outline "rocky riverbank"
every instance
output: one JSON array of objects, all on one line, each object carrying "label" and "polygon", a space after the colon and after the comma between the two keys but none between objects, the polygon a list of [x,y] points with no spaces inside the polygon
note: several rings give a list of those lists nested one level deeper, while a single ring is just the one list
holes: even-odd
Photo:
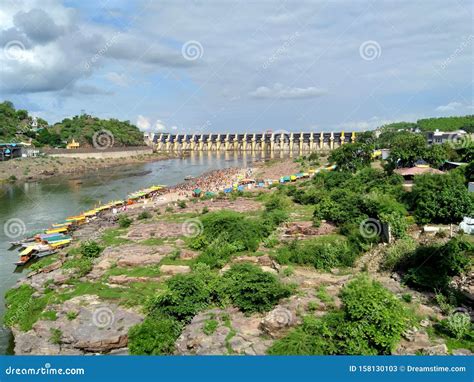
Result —
[{"label": "rocky riverbank", "polygon": [[154,153],[120,158],[120,161],[115,158],[96,159],[92,158],[85,159],[77,158],[58,158],[49,156],[32,158],[18,158],[3,162],[0,162],[0,185],[3,183],[12,183],[16,181],[34,181],[60,175],[81,175],[85,173],[97,171],[97,170],[110,167],[137,164],[169,159],[174,156],[167,153]]},{"label": "rocky riverbank", "polygon": [[[6,318],[13,330],[15,341],[15,354],[129,354],[128,335],[130,329],[144,320],[150,299],[166,290],[168,281],[177,275],[191,274],[200,253],[188,244],[200,229],[200,217],[211,212],[228,210],[242,213],[247,217],[260,216],[264,208],[264,201],[270,190],[257,190],[247,195],[218,195],[212,198],[190,199],[187,194],[192,187],[202,185],[213,191],[247,173],[248,169],[229,169],[208,173],[187,186],[181,185],[155,199],[133,205],[124,212],[131,224],[125,227],[113,213],[107,212],[74,232],[76,240],[73,246],[35,264],[29,275],[18,283],[16,295],[22,306],[10,306]],[[183,328],[174,345],[174,354],[232,354],[263,355],[277,341],[302,322],[305,316],[319,317],[342,306],[340,295],[342,288],[362,272],[367,272],[398,298],[409,295],[410,301],[407,305],[420,320],[404,332],[395,354],[448,354],[448,348],[442,339],[433,336],[431,329],[436,321],[445,317],[442,311],[432,303],[430,297],[402,285],[397,277],[380,270],[381,253],[385,245],[378,245],[362,256],[353,268],[322,271],[311,267],[281,265],[275,259],[275,244],[262,243],[255,252],[236,253],[217,273],[222,277],[234,264],[252,264],[294,290],[290,297],[282,299],[268,311],[246,314],[232,305],[206,308],[196,314]],[[325,221],[317,228],[311,224],[312,210],[303,206],[292,205],[289,220],[279,226],[272,239],[281,243],[296,240],[307,240],[335,234],[335,227]],[[92,239],[104,249],[97,258],[88,261],[80,252],[81,244]],[[271,172],[267,165],[266,174],[277,178],[288,173]],[[455,350],[452,354],[469,354],[468,350]]]}]

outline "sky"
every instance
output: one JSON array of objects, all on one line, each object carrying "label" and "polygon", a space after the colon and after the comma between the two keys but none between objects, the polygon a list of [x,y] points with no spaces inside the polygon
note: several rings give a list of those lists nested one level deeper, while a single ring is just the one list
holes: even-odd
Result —
[{"label": "sky", "polygon": [[415,121],[419,118],[474,114],[473,101],[473,2],[469,0],[368,1],[210,0],[127,1],[115,0],[0,0],[0,100],[11,100],[15,106],[53,123],[83,112],[100,117],[128,120],[145,131],[184,133],[290,131],[362,131],[397,121]]}]

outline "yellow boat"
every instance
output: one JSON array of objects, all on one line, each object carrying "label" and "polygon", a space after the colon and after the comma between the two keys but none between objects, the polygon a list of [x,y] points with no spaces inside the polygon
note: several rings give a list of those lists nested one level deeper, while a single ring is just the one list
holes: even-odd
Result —
[{"label": "yellow boat", "polygon": [[297,176],[295,175],[291,175],[290,178],[291,181],[296,181],[297,180]]},{"label": "yellow boat", "polygon": [[57,228],[62,228],[71,226],[74,223],[70,222],[64,222],[66,223],[62,223],[52,224],[52,227]]},{"label": "yellow boat", "polygon": [[66,221],[72,221],[72,222],[85,220],[85,216],[72,216],[67,218],[66,217]]},{"label": "yellow boat", "polygon": [[66,227],[61,227],[63,228],[58,228],[46,230],[45,232],[46,234],[63,233],[68,231],[68,228]]},{"label": "yellow boat", "polygon": [[66,240],[65,240],[54,242],[48,245],[50,246],[50,247],[54,249],[64,246],[68,244],[72,241],[72,239],[68,239]]}]

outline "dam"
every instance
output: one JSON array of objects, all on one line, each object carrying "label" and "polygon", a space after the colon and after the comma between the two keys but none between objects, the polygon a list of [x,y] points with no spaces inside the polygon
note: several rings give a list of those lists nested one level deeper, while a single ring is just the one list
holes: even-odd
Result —
[{"label": "dam", "polygon": [[155,150],[176,152],[183,151],[249,151],[253,152],[280,151],[291,152],[330,151],[346,143],[356,142],[356,132],[347,133],[343,132],[313,132],[307,133],[279,132],[228,134],[176,134],[164,133],[156,134],[150,138],[148,143],[154,146]]}]

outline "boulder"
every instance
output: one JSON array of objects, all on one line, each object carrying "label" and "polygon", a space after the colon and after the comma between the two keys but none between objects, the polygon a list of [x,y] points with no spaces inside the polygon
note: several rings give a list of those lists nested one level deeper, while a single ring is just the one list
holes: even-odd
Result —
[{"label": "boulder", "polygon": [[162,265],[160,268],[160,272],[164,275],[172,275],[189,273],[192,269],[188,266],[184,265]]}]

